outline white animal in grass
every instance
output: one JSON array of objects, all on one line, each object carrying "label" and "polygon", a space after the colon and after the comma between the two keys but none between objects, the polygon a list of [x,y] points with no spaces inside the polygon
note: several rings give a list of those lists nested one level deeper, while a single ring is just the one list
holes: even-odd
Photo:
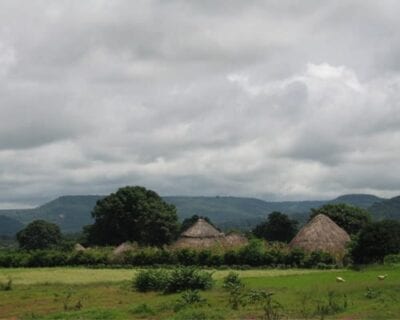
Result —
[{"label": "white animal in grass", "polygon": [[379,275],[377,276],[378,280],[385,280],[385,278],[389,275],[386,274],[384,275]]},{"label": "white animal in grass", "polygon": [[346,282],[344,281],[346,280],[341,277],[336,277],[336,282]]}]

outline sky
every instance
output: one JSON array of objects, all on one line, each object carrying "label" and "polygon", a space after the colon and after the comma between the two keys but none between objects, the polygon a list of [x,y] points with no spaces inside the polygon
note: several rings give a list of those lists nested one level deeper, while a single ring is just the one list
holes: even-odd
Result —
[{"label": "sky", "polygon": [[108,194],[125,185],[142,185],[164,195],[249,196],[269,200],[327,199],[350,193],[370,193],[389,198],[400,194],[400,34],[400,1],[337,0],[265,1],[158,0],[113,1],[99,0],[40,1],[4,0],[0,2],[0,209],[34,206],[61,195],[82,194]]}]

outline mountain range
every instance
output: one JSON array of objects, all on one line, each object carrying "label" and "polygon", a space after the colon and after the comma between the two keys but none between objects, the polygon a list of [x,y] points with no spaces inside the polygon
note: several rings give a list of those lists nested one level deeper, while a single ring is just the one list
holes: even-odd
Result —
[{"label": "mountain range", "polygon": [[[275,202],[252,198],[236,197],[201,197],[173,196],[163,197],[165,201],[176,206],[180,221],[195,214],[208,217],[217,225],[223,229],[233,228],[248,229],[265,219],[268,214],[274,211],[279,211],[285,213],[301,222],[305,222],[311,209],[320,207],[328,203],[345,203],[367,209],[372,215],[374,219],[381,219],[385,218],[400,219],[400,196],[389,199],[381,198],[373,195],[361,194],[350,194],[341,196],[331,200],[311,201],[289,201]],[[22,209],[0,210],[0,235],[10,235],[14,234],[29,222],[38,219],[43,219],[58,224],[64,233],[81,232],[83,225],[92,224],[93,220],[90,213],[98,200],[104,197],[100,195],[84,195],[82,196],[63,196],[35,208],[29,209]]]}]

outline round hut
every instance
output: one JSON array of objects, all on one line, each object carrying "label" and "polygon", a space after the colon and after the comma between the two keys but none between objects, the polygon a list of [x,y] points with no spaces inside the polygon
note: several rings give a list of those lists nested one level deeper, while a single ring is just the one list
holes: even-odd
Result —
[{"label": "round hut", "polygon": [[350,240],[350,237],[346,231],[338,226],[338,225],[326,215],[320,214],[316,216],[301,229],[289,245],[292,248],[300,248],[307,252],[318,251],[322,251],[327,252],[339,259],[343,258],[345,253],[346,245]]},{"label": "round hut", "polygon": [[210,248],[216,246],[223,245],[224,239],[225,237],[223,233],[218,230],[206,221],[206,220],[199,218],[197,222],[181,234],[179,238],[172,247],[177,248],[186,248],[199,249]]}]

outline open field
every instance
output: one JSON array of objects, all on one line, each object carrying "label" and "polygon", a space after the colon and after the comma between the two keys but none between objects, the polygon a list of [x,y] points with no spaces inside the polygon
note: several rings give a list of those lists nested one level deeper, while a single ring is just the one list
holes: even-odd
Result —
[{"label": "open field", "polygon": [[[180,294],[166,295],[158,293],[138,293],[131,289],[131,281],[137,271],[128,269],[45,268],[40,269],[0,269],[0,283],[4,283],[11,278],[13,285],[10,291],[0,290],[0,319],[259,319],[263,313],[261,305],[248,305],[233,311],[228,305],[229,294],[222,288],[222,279],[229,271],[217,271],[213,274],[216,284],[212,290],[200,293],[202,297],[207,299],[208,304],[197,308],[190,308],[175,312],[173,307]],[[341,306],[340,310],[324,319],[400,319],[400,267],[388,267],[378,266],[368,268],[362,271],[340,270],[321,271],[292,269],[288,270],[255,270],[237,271],[248,289],[265,289],[274,293],[273,298],[282,305],[285,316],[290,319],[312,318],[321,319],[316,313],[318,305],[322,306],[328,303],[331,291],[331,301]],[[381,282],[376,277],[380,274],[388,274],[388,278]],[[347,281],[339,284],[334,280],[339,275]]]}]

